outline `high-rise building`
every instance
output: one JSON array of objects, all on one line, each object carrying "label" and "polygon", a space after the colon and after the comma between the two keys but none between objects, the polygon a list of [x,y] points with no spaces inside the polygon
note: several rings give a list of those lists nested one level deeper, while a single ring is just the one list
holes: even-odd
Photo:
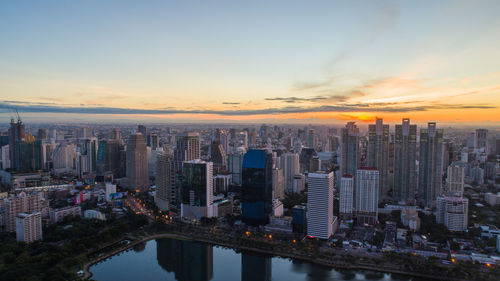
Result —
[{"label": "high-rise building", "polygon": [[416,189],[416,157],[417,129],[417,125],[410,125],[410,119],[404,118],[401,125],[396,125],[395,130],[394,159],[394,175],[393,200],[397,202],[410,203],[414,202]]},{"label": "high-rise building", "polygon": [[182,198],[181,203],[181,216],[200,220],[203,217],[212,217],[217,215],[213,213],[213,163],[197,159],[195,160],[187,161],[183,162],[182,175],[181,194]]},{"label": "high-rise building", "polygon": [[148,166],[147,151],[145,139],[141,133],[131,134],[127,142],[126,157],[126,173],[128,185],[128,188],[132,190],[140,190],[144,191],[149,187]]},{"label": "high-rise building", "polygon": [[171,167],[173,163],[170,156],[167,152],[162,152],[157,155],[156,164],[156,172],[155,176],[156,188],[155,202],[157,206],[160,210],[165,211],[169,210],[169,206],[171,201],[172,189],[172,181],[171,172],[173,171],[172,167]]},{"label": "high-rise building", "polygon": [[301,173],[310,172],[315,172],[310,170],[311,166],[311,161],[316,155],[317,157],[317,153],[314,148],[306,147],[301,150],[299,158],[300,167],[300,171]]},{"label": "high-rise building", "polygon": [[24,141],[25,135],[25,127],[21,120],[19,119],[18,118],[17,122],[12,118],[11,120],[10,127],[8,131],[9,149],[10,167],[14,168],[18,168],[17,160],[18,162],[19,158],[17,154],[19,150],[18,146],[20,142]]},{"label": "high-rise building", "polygon": [[300,173],[299,155],[294,153],[285,153],[280,156],[280,166],[283,171],[284,181],[284,187],[287,192],[289,192],[293,185],[293,179],[295,175]]},{"label": "high-rise building", "polygon": [[382,199],[386,197],[388,190],[388,183],[387,178],[388,172],[389,138],[389,125],[383,125],[383,119],[377,118],[376,120],[376,124],[372,125],[373,124],[369,125],[368,139],[367,162],[368,167],[375,167],[378,169],[380,177],[379,188],[379,199]]},{"label": "high-rise building", "polygon": [[323,239],[329,239],[333,234],[334,227],[333,226],[334,219],[333,214],[333,194],[334,176],[333,172],[328,173],[308,173],[308,192],[307,215],[307,236]]},{"label": "high-rise building", "polygon": [[356,187],[355,194],[355,207],[357,220],[358,224],[367,224],[374,225],[377,221],[378,217],[379,179],[379,171],[374,167],[360,167],[356,173],[355,183]]},{"label": "high-rise building", "polygon": [[213,141],[210,147],[210,158],[214,165],[214,172],[217,174],[226,171],[227,166],[227,156],[222,144],[218,141]]},{"label": "high-rise building", "polygon": [[229,154],[228,159],[228,170],[230,174],[231,172],[232,178],[232,183],[236,185],[241,185],[242,181],[242,172],[241,174],[244,153],[235,153],[233,154]]},{"label": "high-rise building", "polygon": [[147,145],[147,141],[146,141],[148,133],[147,132],[147,128],[143,125],[138,125],[137,132],[141,133]]},{"label": "high-rise building", "polygon": [[355,175],[360,162],[360,158],[359,143],[360,145],[359,136],[359,130],[355,124],[355,122],[348,122],[345,128],[342,128],[341,145],[341,158],[340,173],[341,175],[346,174]]},{"label": "high-rise building", "polygon": [[317,140],[317,136],[314,129],[309,129],[308,134],[307,144],[309,148],[310,147],[316,149],[318,141]]},{"label": "high-rise building", "polygon": [[278,168],[274,168],[273,171],[272,187],[273,189],[273,199],[284,199],[284,181],[283,170]]},{"label": "high-rise building", "polygon": [[189,132],[176,135],[175,139],[176,145],[174,152],[171,179],[173,185],[170,203],[179,206],[181,199],[180,188],[182,180],[182,172],[183,162],[198,159],[200,159],[200,138],[198,133]]},{"label": "high-rise building", "polygon": [[159,141],[158,134],[154,133],[153,132],[150,136],[151,149],[154,150],[156,150],[159,146]]},{"label": "high-rise building", "polygon": [[477,129],[475,130],[474,139],[474,148],[476,151],[481,150],[487,153],[488,153],[488,147],[489,135],[489,131],[486,129]]},{"label": "high-rise building", "polygon": [[22,192],[16,196],[10,197],[6,200],[5,207],[5,230],[8,232],[12,232],[16,231],[16,217],[21,213],[33,213],[41,211],[41,199],[39,194],[26,194]]},{"label": "high-rise building", "polygon": [[110,195],[116,193],[116,185],[108,182],[108,183],[105,184],[105,199],[108,203],[109,202],[112,200]]},{"label": "high-rise building", "polygon": [[339,203],[339,215],[340,219],[344,221],[352,219],[353,215],[353,207],[354,177],[351,175],[343,175],[340,180]]},{"label": "high-rise building", "polygon": [[468,199],[466,198],[450,196],[439,196],[437,199],[437,204],[436,221],[443,224],[451,231],[463,231],[467,230],[468,220]]},{"label": "high-rise building", "polygon": [[242,219],[246,224],[254,226],[263,225],[267,224],[269,220],[269,216],[272,212],[273,201],[272,194],[272,169],[273,163],[272,156],[273,155],[264,150],[256,149],[250,149],[244,156],[242,167],[242,199],[241,203],[242,209]]},{"label": "high-rise building", "polygon": [[462,162],[452,162],[450,166],[448,166],[447,173],[447,180],[446,193],[452,195],[460,197],[462,196],[464,188],[464,184],[466,164]]},{"label": "high-rise building", "polygon": [[31,243],[42,239],[42,231],[41,212],[36,212],[34,213],[22,213],[18,214],[15,220],[16,224],[16,240],[20,242]]},{"label": "high-rise building", "polygon": [[436,129],[436,123],[430,122],[427,129],[420,129],[420,149],[418,187],[419,202],[426,206],[434,206],[436,199],[442,192],[442,153],[443,129]]}]

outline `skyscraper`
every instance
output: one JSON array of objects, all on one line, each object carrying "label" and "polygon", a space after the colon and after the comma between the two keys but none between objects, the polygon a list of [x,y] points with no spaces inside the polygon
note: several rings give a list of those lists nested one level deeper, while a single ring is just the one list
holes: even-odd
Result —
[{"label": "skyscraper", "polygon": [[172,178],[170,174],[173,170],[171,166],[173,162],[167,152],[162,152],[157,155],[156,164],[156,172],[155,176],[156,190],[155,202],[157,206],[160,210],[165,211],[169,209],[169,205],[171,200],[172,188]]},{"label": "skyscraper", "polygon": [[447,178],[446,193],[450,195],[461,197],[463,193],[464,187],[464,183],[466,164],[462,162],[452,162],[450,166],[448,166],[447,171]]},{"label": "skyscraper", "polygon": [[210,151],[211,161],[213,162],[214,166],[214,170],[216,174],[226,171],[227,167],[227,158],[226,153],[222,145],[219,141],[213,141],[210,147]]},{"label": "skyscraper", "polygon": [[427,129],[420,129],[420,150],[418,187],[419,193],[419,202],[426,206],[434,206],[437,197],[440,195],[442,186],[442,153],[443,129],[436,129],[436,123],[430,122]]},{"label": "skyscraper", "polygon": [[359,165],[360,158],[359,147],[359,130],[355,124],[355,122],[348,122],[345,128],[342,128],[341,147],[341,158],[340,173],[341,175],[346,174],[355,175],[357,169]]},{"label": "skyscraper", "polygon": [[489,133],[487,129],[477,129],[475,130],[474,139],[474,148],[476,151],[481,150],[482,150],[487,153],[489,152],[488,149],[488,143]]},{"label": "skyscraper", "polygon": [[9,149],[10,167],[15,168],[19,167],[18,166],[17,161],[19,161],[18,153],[19,149],[17,148],[20,142],[24,141],[25,135],[25,127],[21,120],[19,119],[18,118],[17,122],[12,118],[11,120],[10,127],[8,131]]},{"label": "skyscraper", "polygon": [[126,159],[126,175],[128,183],[128,188],[134,190],[140,190],[145,191],[149,186],[148,167],[147,150],[145,140],[141,133],[131,134],[127,142]]},{"label": "skyscraper", "polygon": [[280,156],[280,164],[281,168],[283,171],[284,181],[284,185],[285,191],[289,192],[292,189],[293,185],[293,179],[295,175],[300,173],[299,155],[295,153],[285,153]]},{"label": "skyscraper", "polygon": [[395,130],[394,159],[394,177],[393,200],[399,202],[410,203],[414,202],[416,189],[416,154],[417,132],[417,125],[410,125],[410,119],[404,118],[401,125],[396,125]]},{"label": "skyscraper", "polygon": [[180,197],[180,189],[182,178],[182,172],[183,162],[198,159],[200,159],[200,138],[198,133],[189,132],[176,135],[175,139],[176,143],[176,146],[174,151],[173,164],[172,166],[173,170],[171,174],[173,186],[172,190],[171,199],[171,204],[179,206],[181,200]]},{"label": "skyscraper", "polygon": [[373,225],[377,222],[378,216],[378,210],[379,186],[378,188],[379,180],[379,171],[374,167],[362,167],[357,170],[355,183],[356,187],[355,194],[355,203],[356,215],[358,224],[368,224]]},{"label": "skyscraper", "polygon": [[308,173],[308,192],[307,215],[307,236],[323,239],[329,239],[332,234],[333,236],[333,191],[334,178],[333,172],[328,173]]},{"label": "skyscraper", "polygon": [[344,221],[352,219],[353,213],[353,207],[354,177],[351,175],[343,175],[340,181],[339,204],[339,215],[340,219]]},{"label": "skyscraper", "polygon": [[181,206],[181,216],[200,220],[203,217],[213,217],[213,163],[195,159],[197,160],[186,161],[183,163],[182,174],[181,197],[182,195]]},{"label": "skyscraper", "polygon": [[367,165],[370,167],[375,167],[378,169],[380,177],[379,188],[379,199],[385,198],[387,194],[388,188],[387,176],[388,172],[389,132],[389,125],[383,125],[383,119],[377,118],[376,120],[376,124],[372,125],[373,124],[369,125],[368,140],[368,146]]},{"label": "skyscraper", "polygon": [[272,154],[268,153],[264,150],[254,149],[250,149],[244,156],[242,167],[242,219],[246,224],[254,226],[267,224],[272,210],[272,204],[273,200],[272,195],[272,167],[273,165]]},{"label": "skyscraper", "polygon": [[284,197],[284,181],[283,170],[278,168],[274,168],[273,171],[273,180],[272,184],[273,192],[273,199],[283,199]]}]

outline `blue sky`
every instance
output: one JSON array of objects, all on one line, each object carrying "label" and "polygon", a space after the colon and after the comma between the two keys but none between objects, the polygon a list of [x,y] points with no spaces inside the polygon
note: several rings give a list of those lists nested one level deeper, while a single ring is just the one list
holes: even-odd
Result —
[{"label": "blue sky", "polygon": [[[248,110],[247,119],[227,117],[223,120],[262,120],[340,122],[365,116],[369,119],[389,106],[387,119],[396,118],[393,108],[402,108],[401,112],[417,119],[436,119],[448,122],[481,122],[489,120],[487,116],[497,113],[500,64],[500,30],[500,1],[192,1],[3,1],[0,5],[0,108],[9,106],[43,114],[55,119],[68,117],[59,108],[102,108],[187,111],[179,114],[146,114],[141,117],[169,120],[223,119],[213,111]],[[365,103],[348,116],[339,116],[343,112],[333,110],[321,118],[302,114],[304,107],[312,113],[321,106],[347,106]],[[480,119],[455,120],[456,108],[465,105],[474,107]],[[406,110],[410,101],[411,108],[425,108],[425,112]],[[299,109],[298,114],[288,114],[291,105]],[[276,109],[272,114],[261,114],[262,109]],[[288,97],[298,97],[301,101],[281,100]],[[367,104],[377,110],[361,111]],[[318,96],[326,98],[322,100],[306,100]],[[494,107],[484,113],[485,104]]]}]

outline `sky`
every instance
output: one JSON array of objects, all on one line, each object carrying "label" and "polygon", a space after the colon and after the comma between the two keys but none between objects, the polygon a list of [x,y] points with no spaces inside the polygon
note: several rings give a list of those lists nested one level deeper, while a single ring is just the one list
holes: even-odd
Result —
[{"label": "sky", "polygon": [[215,122],[246,122],[341,124],[348,121],[371,122],[378,117],[390,123],[399,123],[403,117],[419,122],[435,121],[448,124],[477,124],[494,127],[500,124],[500,1],[186,1],[59,1],[47,0],[43,1],[0,1],[0,116],[8,121],[15,109],[27,121],[83,122],[88,121]]}]

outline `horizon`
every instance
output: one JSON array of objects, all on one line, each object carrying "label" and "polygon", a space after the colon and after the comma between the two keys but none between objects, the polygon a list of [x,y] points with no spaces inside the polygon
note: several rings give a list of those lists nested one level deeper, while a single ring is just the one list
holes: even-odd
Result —
[{"label": "horizon", "polygon": [[175,2],[151,1],[146,4],[129,1],[88,1],[68,3],[53,0],[40,3],[0,2],[0,35],[5,40],[0,46],[0,117],[8,118],[17,110],[26,122],[128,122],[139,119],[144,123],[201,123],[342,124],[349,121],[369,123],[380,117],[387,123],[398,123],[405,116],[417,125],[432,121],[448,126],[465,127],[471,126],[496,127],[500,126],[500,52],[494,48],[500,44],[500,20],[495,13],[500,7],[498,1],[433,1],[405,2],[391,1],[346,3],[317,1],[313,5],[294,1],[266,3],[260,2],[235,4],[230,1],[191,4]]}]

